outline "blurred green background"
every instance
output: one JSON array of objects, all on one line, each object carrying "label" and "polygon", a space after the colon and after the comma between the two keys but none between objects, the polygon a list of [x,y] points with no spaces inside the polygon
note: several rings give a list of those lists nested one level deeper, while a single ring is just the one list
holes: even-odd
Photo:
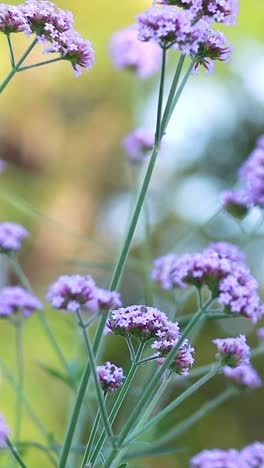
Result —
[{"label": "blurred green background", "polygon": [[[131,200],[129,191],[135,184],[135,173],[128,167],[120,146],[121,138],[136,125],[154,126],[153,112],[156,104],[157,79],[139,82],[129,73],[113,71],[108,52],[109,40],[114,31],[132,23],[134,15],[150,5],[150,0],[127,0],[123,2],[69,0],[57,2],[60,7],[73,11],[77,29],[92,41],[96,54],[96,63],[92,71],[77,80],[69,64],[61,63],[17,75],[1,97],[0,118],[0,155],[7,163],[7,169],[0,177],[0,219],[23,223],[32,234],[20,256],[20,262],[42,299],[48,286],[59,274],[77,272],[92,274],[102,286],[107,286],[111,273],[111,267],[124,231]],[[204,74],[192,77],[174,121],[168,132],[168,143],[164,150],[164,158],[159,163],[150,192],[149,207],[151,222],[151,233],[147,248],[144,238],[144,219],[137,234],[132,254],[133,259],[153,258],[173,249],[180,251],[198,248],[211,239],[241,240],[241,231],[233,221],[220,216],[202,228],[203,223],[219,208],[219,191],[235,181],[237,168],[253,148],[256,137],[264,131],[264,33],[263,28],[264,4],[260,1],[241,0],[238,26],[225,31],[234,44],[234,55],[231,65],[219,65],[214,78]],[[263,389],[229,403],[201,422],[178,441],[180,445],[191,447],[189,452],[175,456],[133,462],[131,466],[156,467],[162,463],[167,467],[185,467],[190,454],[207,447],[240,447],[257,439],[263,439]],[[34,316],[26,323],[25,336],[26,376],[25,393],[50,433],[58,440],[62,438],[72,402],[72,393],[60,380],[51,378],[37,365],[41,361],[60,370],[60,365],[43,332],[38,318]],[[68,358],[84,363],[85,355],[72,317],[49,310],[49,322]],[[146,275],[129,268],[121,285],[125,304],[146,301],[148,285]],[[223,323],[218,326],[210,324],[199,339],[198,363],[211,362],[213,357],[210,341],[216,334],[227,333],[230,324]],[[1,321],[1,358],[11,371],[15,371],[14,332],[9,323]],[[247,247],[249,262],[259,280],[263,283],[263,231]],[[183,415],[191,412],[225,385],[221,378],[201,392],[170,419],[169,424]],[[14,391],[3,375],[1,385],[1,408],[11,428],[14,423],[15,401]],[[122,342],[108,339],[107,358],[124,365]],[[45,468],[51,466],[44,454],[31,448],[26,454],[29,466]],[[23,422],[23,439],[43,441],[25,411]],[[16,284],[17,280],[4,260],[0,261],[0,284]],[[8,54],[4,37],[1,37],[1,75],[3,79],[9,69]],[[154,288],[155,303],[167,311],[172,306],[166,295]],[[26,47],[27,39],[18,34],[15,41],[17,56]],[[260,214],[254,212],[245,227],[251,228]],[[192,298],[185,307],[186,312],[194,311],[195,303]],[[40,50],[32,53],[32,63],[39,59]],[[4,456],[0,467],[8,466],[8,460]],[[173,69],[176,60],[172,55],[169,67]],[[247,324],[232,325],[242,330]],[[261,358],[258,367],[261,374]],[[252,332],[251,343],[255,342]]]}]

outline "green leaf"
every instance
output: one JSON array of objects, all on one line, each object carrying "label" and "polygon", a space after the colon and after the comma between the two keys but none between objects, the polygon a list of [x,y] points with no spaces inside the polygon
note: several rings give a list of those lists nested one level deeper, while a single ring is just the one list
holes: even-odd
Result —
[{"label": "green leaf", "polygon": [[52,367],[40,362],[37,362],[37,366],[51,376],[61,381],[73,389],[76,387],[75,381],[72,375],[70,375],[70,376]]},{"label": "green leaf", "polygon": [[150,457],[169,455],[175,453],[182,452],[186,450],[186,447],[169,447],[165,448],[156,448],[158,449],[152,448],[154,449],[141,450],[137,452],[132,452],[126,456],[129,459],[140,458],[147,457],[152,456]]},{"label": "green leaf", "polygon": [[125,468],[129,465],[126,463],[124,463],[120,465],[119,464],[118,468]]}]

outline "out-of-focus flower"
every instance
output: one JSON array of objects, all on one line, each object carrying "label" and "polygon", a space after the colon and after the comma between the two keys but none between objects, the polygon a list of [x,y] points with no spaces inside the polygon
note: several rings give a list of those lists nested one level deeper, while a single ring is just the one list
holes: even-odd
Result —
[{"label": "out-of-focus flower", "polygon": [[2,159],[0,159],[0,173],[3,173],[4,172],[6,168],[6,164],[4,160]]},{"label": "out-of-focus flower", "polygon": [[43,308],[41,302],[33,295],[18,285],[13,287],[5,287],[0,293],[0,317],[7,317],[14,314],[20,314],[26,318],[32,315],[32,313]]},{"label": "out-of-focus flower", "polygon": [[252,203],[247,192],[242,190],[226,190],[221,194],[222,198],[222,205],[225,210],[233,216],[237,218],[242,219],[247,215],[249,210]]},{"label": "out-of-focus flower", "polygon": [[263,134],[259,136],[256,142],[256,147],[264,150],[264,134]]},{"label": "out-of-focus flower", "polygon": [[12,33],[25,32],[29,33],[30,29],[27,20],[21,10],[19,6],[14,6],[2,3],[0,6],[0,31],[8,35]]},{"label": "out-of-focus flower", "polygon": [[264,327],[262,327],[257,330],[257,335],[260,341],[263,342],[264,342]]},{"label": "out-of-focus flower", "polygon": [[230,379],[239,386],[248,389],[252,389],[260,387],[262,384],[261,378],[253,367],[249,364],[243,364],[235,368],[233,368],[228,366],[224,366],[223,371],[224,375]]},{"label": "out-of-focus flower", "polygon": [[[193,365],[195,361],[193,357],[195,350],[190,344],[186,338],[179,348],[179,349],[174,360],[170,366],[170,369],[180,375],[188,375],[190,369]],[[154,342],[151,347],[158,350],[157,357],[157,361],[161,364],[164,362],[165,358],[170,351],[176,346],[179,340],[180,336],[176,334],[169,332],[158,332],[159,339]]]},{"label": "out-of-focus flower", "polygon": [[216,242],[211,242],[208,247],[209,248],[204,249],[204,252],[208,252],[210,250],[218,253],[219,258],[226,258],[233,262],[244,262],[245,260],[245,255],[240,249],[237,245],[227,242],[223,241],[220,241]]},{"label": "out-of-focus flower", "polygon": [[29,235],[26,229],[22,226],[18,224],[10,222],[4,222],[0,224],[0,253],[7,253],[21,249],[21,240]]},{"label": "out-of-focus flower", "polygon": [[193,457],[190,461],[190,468],[248,468],[242,461],[239,451],[233,449],[227,450],[214,449],[210,450],[204,450]]},{"label": "out-of-focus flower", "polygon": [[242,166],[240,170],[240,176],[241,180],[245,183],[245,188],[250,198],[255,205],[264,206],[264,150],[262,147],[258,146],[251,154],[244,164]]},{"label": "out-of-focus flower", "polygon": [[5,448],[6,446],[6,441],[9,435],[10,431],[2,414],[0,414],[0,448]]},{"label": "out-of-focus flower", "polygon": [[112,37],[110,47],[110,51],[114,67],[119,70],[126,69],[134,71],[140,79],[145,79],[149,78],[158,71],[159,71],[161,63],[161,50],[157,45],[151,42],[144,43],[138,39],[138,30],[134,26],[115,32]]},{"label": "out-of-focus flower", "polygon": [[238,337],[233,338],[215,339],[211,342],[216,345],[218,352],[218,357],[221,359],[222,365],[226,365],[233,368],[241,365],[242,364],[248,364],[249,362],[251,348],[247,344],[245,335],[241,335]]},{"label": "out-of-focus flower", "polygon": [[117,390],[123,385],[123,381],[125,378],[122,368],[115,365],[108,361],[102,366],[98,366],[97,369],[98,374],[99,378],[102,388],[105,393],[107,392],[111,393],[116,391]]},{"label": "out-of-focus flower", "polygon": [[229,62],[231,57],[232,49],[228,41],[225,36],[222,32],[217,32],[209,30],[204,41],[200,43],[199,48],[197,55],[197,60],[194,67],[194,72],[197,71],[199,66],[203,66],[209,74],[214,71],[215,63],[216,61],[225,62]]},{"label": "out-of-focus flower", "polygon": [[106,290],[101,288],[97,288],[94,290],[94,294],[93,299],[89,300],[85,305],[84,307],[85,311],[86,309],[91,312],[98,312],[101,310],[109,310],[115,308],[121,307],[122,305],[121,297],[119,292]]},{"label": "out-of-focus flower", "polygon": [[143,12],[137,16],[138,22],[139,39],[143,41],[143,42],[152,40],[162,47],[168,47],[172,46],[176,50],[180,50],[183,54],[192,55],[198,52],[200,43],[203,41],[206,25],[201,19],[194,23],[194,14],[189,10],[183,10],[177,9],[172,6],[165,6],[163,7],[153,7]]},{"label": "out-of-focus flower", "polygon": [[255,442],[252,444],[247,446],[241,450],[241,457],[246,466],[252,468],[262,468],[264,465],[264,443],[260,442]]},{"label": "out-of-focus flower", "polygon": [[63,275],[58,278],[50,287],[47,295],[47,299],[51,304],[53,308],[58,309],[66,310],[70,312],[77,312],[81,307],[85,306],[88,302],[96,297],[96,285],[94,281],[90,276],[70,275]]},{"label": "out-of-focus flower", "polygon": [[126,153],[128,160],[133,163],[140,163],[144,161],[152,149],[154,144],[155,137],[154,132],[148,129],[141,128],[137,128],[123,139],[122,145]]}]

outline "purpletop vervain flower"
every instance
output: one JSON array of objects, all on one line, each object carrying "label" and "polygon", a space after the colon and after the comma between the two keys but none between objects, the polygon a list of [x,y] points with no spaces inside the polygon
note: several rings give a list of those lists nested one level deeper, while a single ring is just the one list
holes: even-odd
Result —
[{"label": "purpletop vervain flower", "polygon": [[2,159],[0,159],[0,173],[3,173],[4,172],[6,168],[6,164],[4,160]]},{"label": "purpletop vervain flower", "polygon": [[70,312],[77,312],[81,307],[85,307],[87,303],[92,300],[96,297],[96,285],[94,281],[90,276],[70,275],[63,275],[58,278],[50,287],[47,295],[47,299],[50,303],[53,308],[58,309],[66,310]]},{"label": "purpletop vervain flower", "polygon": [[149,153],[152,149],[154,144],[155,137],[154,132],[148,129],[141,128],[137,128],[123,139],[122,145],[126,153],[128,160],[133,163],[140,163],[144,161]]},{"label": "purpletop vervain flower", "polygon": [[21,240],[29,235],[27,230],[22,226],[18,224],[10,222],[4,222],[0,224],[0,253],[7,253],[21,249]]},{"label": "purpletop vervain flower", "polygon": [[263,342],[264,342],[264,327],[262,327],[257,330],[257,335],[260,341]]},{"label": "purpletop vervain flower", "polygon": [[233,262],[244,262],[245,260],[245,254],[241,251],[237,245],[227,242],[223,241],[219,241],[217,242],[213,242],[209,243],[209,246],[205,249],[204,250],[205,253],[211,251],[217,252],[219,258],[226,258]]},{"label": "purpletop vervain flower", "polygon": [[235,383],[240,387],[247,389],[252,389],[260,387],[262,383],[261,379],[255,369],[249,364],[243,364],[235,368],[233,368],[228,366],[224,366],[223,371],[224,375]]},{"label": "purpletop vervain flower", "polygon": [[227,190],[222,192],[221,196],[222,200],[222,205],[225,210],[233,216],[240,219],[244,218],[248,213],[249,210],[252,203],[247,192],[243,190]]},{"label": "purpletop vervain flower", "polygon": [[238,337],[233,338],[215,339],[211,342],[216,345],[218,352],[218,356],[221,360],[222,365],[226,365],[232,367],[236,367],[242,364],[248,364],[249,362],[251,348],[247,344],[245,335],[241,335]]},{"label": "purpletop vervain flower", "polygon": [[264,134],[263,134],[259,136],[256,142],[256,148],[259,148],[264,150]]},{"label": "purpletop vervain flower", "polygon": [[197,55],[197,60],[194,66],[194,72],[196,72],[199,66],[203,66],[209,74],[214,71],[215,63],[216,61],[225,62],[229,62],[231,57],[232,49],[229,42],[225,36],[222,32],[217,32],[209,30],[206,35],[203,41],[200,43]]},{"label": "purpletop vervain flower", "polygon": [[227,450],[214,449],[210,450],[204,450],[193,457],[190,461],[190,468],[247,468],[241,459],[240,452],[234,449]]},{"label": "purpletop vervain flower", "polygon": [[6,287],[1,290],[0,295],[0,317],[7,317],[14,314],[20,314],[26,318],[32,315],[32,313],[43,308],[41,302],[34,296],[23,288],[19,286],[15,286],[11,287]]},{"label": "purpletop vervain flower", "polygon": [[6,441],[9,435],[10,431],[2,414],[0,414],[0,448],[5,448],[6,446]]},{"label": "purpletop vervain flower", "polygon": [[176,50],[180,50],[183,54],[192,55],[198,52],[200,43],[203,42],[206,24],[203,21],[199,20],[194,24],[194,15],[191,11],[178,9],[168,6],[162,7],[153,7],[143,12],[137,16],[138,22],[139,39],[144,42],[152,40],[162,47],[168,47],[172,46]]},{"label": "purpletop vervain flower", "polygon": [[[174,360],[170,366],[170,370],[175,372],[180,375],[188,375],[190,369],[193,365],[195,361],[193,357],[195,350],[186,338],[181,345],[178,351]],[[170,351],[176,346],[179,340],[179,335],[174,337],[174,334],[170,332],[168,333],[161,332],[157,332],[157,336],[160,338],[157,340],[150,346],[154,349],[158,349],[158,353],[156,353],[158,363],[161,364],[164,362],[165,358]]]},{"label": "purpletop vervain flower", "polygon": [[145,79],[149,78],[154,74],[159,71],[161,63],[161,50],[157,45],[151,42],[147,43],[143,43],[138,40],[138,30],[134,26],[115,32],[112,37],[110,47],[110,51],[114,67],[119,70],[126,69],[135,71],[139,79]]},{"label": "purpletop vervain flower", "polygon": [[254,442],[254,443],[248,446],[247,446],[240,451],[241,457],[246,466],[250,468],[263,468],[264,464],[264,443],[258,442]]},{"label": "purpletop vervain flower", "polygon": [[90,300],[85,304],[84,309],[95,313],[95,312],[99,312],[101,310],[109,310],[115,308],[121,307],[122,305],[121,297],[119,292],[106,290],[101,288],[96,287],[94,291],[94,294],[93,299]]},{"label": "purpletop vervain flower", "polygon": [[122,368],[118,367],[110,362],[108,360],[104,365],[100,366],[97,367],[97,370],[99,378],[102,388],[105,393],[107,392],[111,393],[117,390],[123,385],[123,381],[125,378]]},{"label": "purpletop vervain flower", "polygon": [[12,33],[25,32],[29,33],[30,29],[27,20],[23,14],[18,6],[14,6],[2,3],[0,6],[0,31],[8,35]]},{"label": "purpletop vervain flower", "polygon": [[240,170],[240,178],[245,185],[245,188],[252,203],[261,207],[264,207],[264,151],[262,147],[257,147],[242,166]]}]

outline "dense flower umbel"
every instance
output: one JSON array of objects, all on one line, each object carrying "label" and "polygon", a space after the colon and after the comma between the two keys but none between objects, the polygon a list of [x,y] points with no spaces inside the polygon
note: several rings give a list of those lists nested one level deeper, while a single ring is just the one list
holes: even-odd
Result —
[{"label": "dense flower umbel", "polygon": [[230,379],[240,387],[247,389],[253,389],[261,386],[262,384],[261,379],[255,369],[249,364],[243,364],[235,368],[233,368],[228,366],[224,366],[223,371],[224,375]]},{"label": "dense flower umbel", "polygon": [[50,287],[47,295],[47,299],[51,304],[53,308],[66,310],[70,312],[75,312],[85,305],[90,301],[94,299],[96,295],[96,285],[94,281],[90,276],[70,275],[63,275],[58,278]]},{"label": "dense flower umbel", "polygon": [[9,435],[9,431],[10,432],[5,420],[2,414],[0,414],[0,448],[5,448],[6,446],[6,441]]},{"label": "dense flower umbel", "polygon": [[[192,347],[187,339],[185,339],[180,347],[174,360],[169,369],[179,374],[184,376],[188,375],[190,369],[193,365],[195,361],[193,357],[193,354],[196,350]],[[166,333],[162,332],[157,334],[160,339],[154,342],[151,347],[158,350],[157,357],[157,361],[161,364],[164,362],[165,358],[170,351],[176,346],[179,340],[179,336],[174,338],[172,333]]]},{"label": "dense flower umbel", "polygon": [[102,388],[105,393],[107,392],[111,393],[117,390],[123,385],[123,381],[125,378],[122,368],[118,367],[110,362],[108,360],[104,365],[100,366],[97,367],[97,370],[99,378]]},{"label": "dense flower umbel", "polygon": [[221,193],[222,201],[222,205],[225,210],[233,216],[240,219],[244,218],[248,213],[250,207],[252,203],[247,192],[243,190],[227,190]]},{"label": "dense flower umbel", "polygon": [[264,342],[264,327],[262,327],[257,330],[257,335],[260,341],[263,342]]},{"label": "dense flower umbel", "polygon": [[93,294],[93,299],[89,300],[84,306],[84,310],[87,310],[91,312],[98,312],[101,310],[109,310],[115,308],[121,307],[122,303],[120,293],[119,293],[115,291],[111,291],[96,287]]},{"label": "dense flower umbel", "polygon": [[252,468],[263,468],[264,464],[264,444],[260,442],[254,442],[254,443],[242,449],[240,453],[241,453],[241,457],[247,467]]},{"label": "dense flower umbel", "polygon": [[42,305],[40,301],[34,296],[23,288],[19,286],[15,286],[13,287],[5,287],[0,293],[0,316],[5,317],[15,314],[19,313],[26,318],[32,315],[32,313],[38,310],[42,310]]},{"label": "dense flower umbel", "polygon": [[140,163],[144,161],[149,153],[153,147],[155,138],[154,132],[148,129],[141,128],[137,128],[123,139],[122,145],[127,155],[127,159],[131,162],[136,163]]},{"label": "dense flower umbel", "polygon": [[224,34],[221,32],[217,32],[209,30],[204,41],[200,43],[198,52],[197,56],[198,58],[196,62],[194,68],[195,72],[199,66],[203,66],[209,74],[214,71],[215,61],[225,62],[229,62],[231,57],[232,49]]},{"label": "dense flower umbel", "polygon": [[0,31],[8,35],[12,33],[25,32],[30,32],[29,24],[28,24],[27,20],[24,15],[21,11],[19,7],[6,4],[0,4]]},{"label": "dense flower umbel", "polygon": [[209,246],[205,249],[204,250],[205,253],[211,251],[217,252],[219,258],[226,258],[233,262],[244,262],[245,260],[245,254],[241,251],[237,245],[227,242],[223,241],[219,241],[217,242],[213,242],[209,243]]},{"label": "dense flower umbel", "polygon": [[140,79],[146,79],[150,77],[160,69],[161,61],[161,50],[157,45],[151,42],[145,43],[138,40],[138,31],[134,26],[120,30],[113,34],[110,46],[110,51],[114,67],[119,70],[125,69],[134,70]]},{"label": "dense flower umbel", "polygon": [[197,53],[201,42],[203,41],[205,30],[205,23],[199,20],[194,25],[194,15],[191,11],[175,9],[174,7],[166,6],[162,7],[153,7],[142,13],[137,16],[138,22],[139,39],[144,42],[151,40],[163,47],[169,47],[173,45],[175,50],[179,50],[183,53],[189,55]]},{"label": "dense flower umbel", "polygon": [[249,157],[247,161],[242,165],[240,172],[240,176],[241,180],[245,183],[246,190],[250,198],[255,205],[264,206],[264,149],[258,146],[252,153]]},{"label": "dense flower umbel", "polygon": [[15,223],[9,222],[0,223],[0,253],[7,253],[21,249],[21,240],[29,235],[26,229],[22,226]]},{"label": "dense flower umbel", "polygon": [[213,449],[211,450],[205,450],[199,453],[193,457],[190,461],[190,468],[247,468],[245,464],[242,462],[241,457],[239,451],[233,449],[227,450]]},{"label": "dense flower umbel", "polygon": [[246,342],[246,338],[243,334],[238,337],[232,338],[216,339],[211,342],[216,345],[218,352],[218,357],[221,359],[222,365],[226,365],[232,367],[236,367],[242,365],[240,364],[245,364],[249,363],[250,353],[251,349]]}]

